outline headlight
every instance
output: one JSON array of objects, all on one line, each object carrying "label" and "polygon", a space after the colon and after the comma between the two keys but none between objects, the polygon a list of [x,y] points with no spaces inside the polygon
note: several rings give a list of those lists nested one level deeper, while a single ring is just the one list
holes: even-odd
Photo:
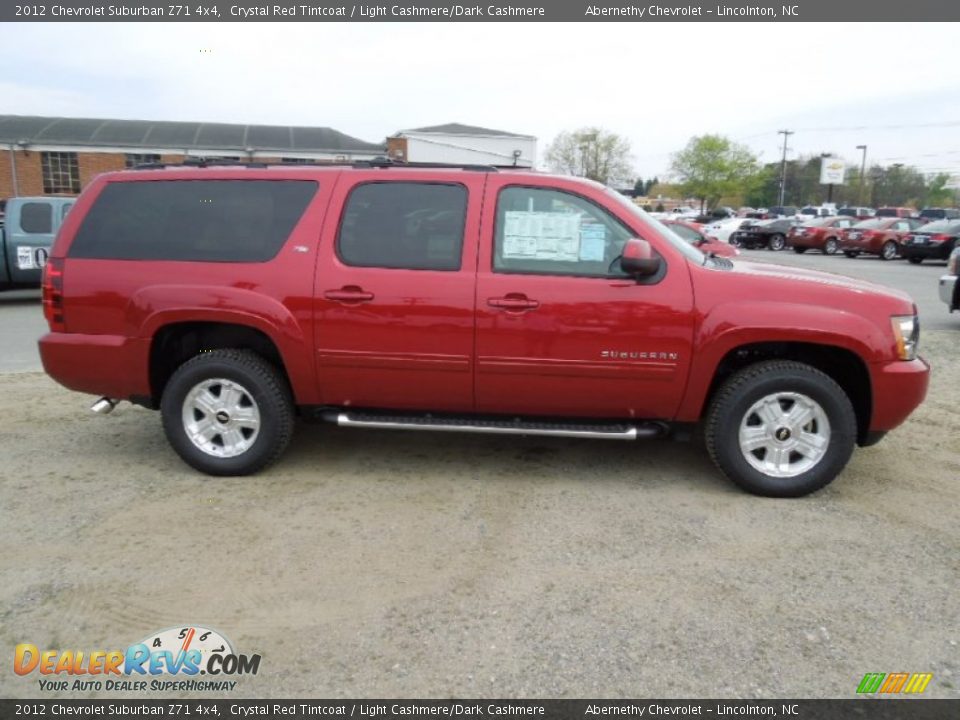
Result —
[{"label": "headlight", "polygon": [[891,320],[893,332],[896,342],[898,358],[902,360],[916,360],[919,338],[919,321],[917,315],[893,316]]}]

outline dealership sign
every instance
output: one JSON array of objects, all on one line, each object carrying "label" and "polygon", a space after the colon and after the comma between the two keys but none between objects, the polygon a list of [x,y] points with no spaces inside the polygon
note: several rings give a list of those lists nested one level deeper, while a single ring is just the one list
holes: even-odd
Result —
[{"label": "dealership sign", "polygon": [[842,159],[834,157],[823,157],[821,164],[820,184],[832,185],[837,184],[843,184],[845,176],[845,163]]}]

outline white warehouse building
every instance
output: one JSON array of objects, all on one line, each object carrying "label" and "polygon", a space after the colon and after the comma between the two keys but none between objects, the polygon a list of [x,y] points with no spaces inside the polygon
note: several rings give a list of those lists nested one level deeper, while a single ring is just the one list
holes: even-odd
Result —
[{"label": "white warehouse building", "polygon": [[396,161],[511,166],[530,168],[535,166],[537,137],[453,123],[448,124],[399,131],[387,139],[388,155]]}]

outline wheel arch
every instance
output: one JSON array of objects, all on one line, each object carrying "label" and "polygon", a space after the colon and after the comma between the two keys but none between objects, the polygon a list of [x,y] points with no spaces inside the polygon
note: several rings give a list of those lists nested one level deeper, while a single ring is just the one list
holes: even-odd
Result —
[{"label": "wheel arch", "polygon": [[740,370],[750,365],[767,360],[794,360],[814,367],[830,377],[845,391],[853,406],[857,420],[857,439],[859,444],[866,444],[873,410],[873,400],[869,369],[860,355],[850,349],[830,344],[794,341],[769,341],[742,344],[729,350],[717,363],[699,412],[699,417],[703,418],[713,398],[727,379]]},{"label": "wheel arch", "polygon": [[264,329],[240,322],[203,320],[172,322],[159,326],[152,335],[149,352],[149,383],[151,395],[144,404],[157,409],[165,387],[175,370],[188,360],[201,353],[219,349],[231,349],[249,350],[264,358],[278,369],[296,398],[297,394],[293,379],[279,345]]}]

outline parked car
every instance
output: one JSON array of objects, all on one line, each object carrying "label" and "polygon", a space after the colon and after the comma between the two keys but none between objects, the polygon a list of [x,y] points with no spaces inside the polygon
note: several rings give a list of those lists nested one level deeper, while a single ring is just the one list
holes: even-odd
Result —
[{"label": "parked car", "polygon": [[854,258],[862,254],[870,254],[879,255],[882,260],[892,260],[900,255],[902,241],[911,232],[924,224],[921,220],[914,218],[878,217],[857,223],[851,228],[843,232],[840,239],[840,248],[847,257]]},{"label": "parked car", "polygon": [[837,215],[853,217],[856,219],[861,220],[872,218],[876,215],[876,211],[872,208],[859,206],[849,206],[840,208],[837,211]]},{"label": "parked car", "polygon": [[939,295],[942,301],[947,304],[949,312],[960,309],[960,283],[957,281],[960,274],[960,248],[956,248],[952,251],[948,261],[947,272],[939,280]]},{"label": "parked car", "polygon": [[722,242],[716,238],[708,236],[698,227],[690,223],[673,220],[664,220],[663,224],[693,246],[705,253],[711,253],[720,257],[733,257],[739,255],[739,250],[728,243]]},{"label": "parked car", "polygon": [[[93,407],[107,413],[121,398],[159,411],[167,439],[186,464],[212,475],[249,475],[276,461],[290,441],[297,414],[355,428],[462,431],[626,440],[669,435],[671,429],[702,421],[708,453],[723,473],[751,493],[797,497],[822,488],[842,471],[856,444],[869,445],[903,422],[925,397],[930,367],[918,356],[919,324],[915,305],[907,294],[839,275],[707,257],[609,187],[583,179],[493,168],[405,167],[383,161],[340,166],[164,168],[100,174],[88,185],[58,235],[44,274],[44,311],[50,330],[39,342],[43,366],[53,379],[74,390],[103,396]],[[108,451],[110,431],[104,431],[94,451]]]},{"label": "parked car", "polygon": [[960,220],[939,220],[923,225],[905,237],[901,244],[901,253],[910,263],[918,264],[927,259],[947,260],[957,243],[957,238],[960,233]]},{"label": "parked car", "polygon": [[793,218],[797,215],[798,209],[794,206],[775,206],[770,208],[766,212],[767,218],[773,219],[778,218]]},{"label": "parked car", "polygon": [[809,206],[802,207],[795,216],[798,220],[803,221],[818,218],[832,217],[837,216],[836,205]]},{"label": "parked car", "polygon": [[790,230],[797,222],[791,218],[781,218],[779,219],[763,220],[757,221],[731,234],[730,239],[730,244],[748,249],[766,248],[775,251],[783,250],[787,245],[787,236]]},{"label": "parked car", "polygon": [[0,290],[5,290],[40,287],[42,270],[55,235],[74,202],[76,198],[58,197],[16,197],[6,200],[4,221],[0,230]]},{"label": "parked car", "polygon": [[754,221],[748,218],[737,217],[710,223],[704,227],[702,231],[706,234],[719,240],[720,242],[729,243],[732,233],[741,228],[749,225]]},{"label": "parked car", "polygon": [[949,219],[960,219],[960,211],[954,208],[942,208],[928,207],[922,209],[917,216],[927,222],[931,222],[935,220]]},{"label": "parked car", "polygon": [[693,219],[699,215],[698,211],[690,207],[681,206],[674,208],[667,213],[667,216],[672,219]]},{"label": "parked car", "polygon": [[905,207],[882,207],[876,210],[876,217],[905,217],[903,218],[915,217],[917,213],[913,208]]},{"label": "parked car", "polygon": [[805,222],[801,225],[790,228],[787,234],[787,241],[793,248],[796,253],[803,253],[810,249],[816,249],[828,255],[836,254],[840,247],[840,239],[842,231],[854,225],[854,220],[849,217],[834,216],[810,220]]}]

